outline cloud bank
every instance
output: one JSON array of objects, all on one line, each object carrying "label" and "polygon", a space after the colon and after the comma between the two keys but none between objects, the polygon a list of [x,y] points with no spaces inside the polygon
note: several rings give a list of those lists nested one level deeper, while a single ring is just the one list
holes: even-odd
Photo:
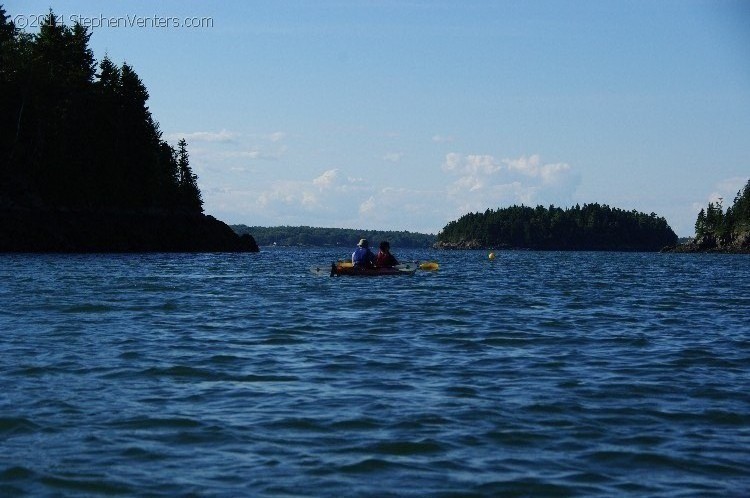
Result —
[{"label": "cloud bank", "polygon": [[522,204],[529,205],[544,204],[570,205],[581,178],[568,163],[544,163],[538,155],[499,159],[491,155],[463,154],[453,152],[446,155],[441,170],[455,179],[447,188],[448,198],[453,200],[460,211],[480,211],[512,204]]},{"label": "cloud bank", "polygon": [[[370,175],[361,166],[367,159],[346,159],[336,167],[317,167],[312,164],[305,165],[306,157],[282,157],[285,134],[278,132],[253,137],[260,142],[257,148],[247,147],[239,140],[228,151],[225,145],[202,157],[201,161],[213,166],[205,170],[213,175],[199,178],[206,203],[206,210],[232,222],[263,225],[303,225],[406,230],[436,233],[447,223],[467,213],[516,204],[570,205],[581,178],[567,162],[544,162],[539,154],[525,155],[515,158],[502,158],[489,154],[467,154],[452,152],[432,158],[431,173],[411,173],[403,152],[390,152],[380,157],[381,161],[399,163],[398,174]],[[250,162],[270,158],[278,159],[277,166],[270,169],[257,165],[251,169]],[[299,177],[290,176],[285,163],[300,161],[293,169],[299,172]]]}]

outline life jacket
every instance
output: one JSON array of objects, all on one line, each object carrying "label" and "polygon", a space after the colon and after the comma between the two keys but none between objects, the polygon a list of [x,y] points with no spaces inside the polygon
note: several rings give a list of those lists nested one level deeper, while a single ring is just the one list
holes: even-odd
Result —
[{"label": "life jacket", "polygon": [[379,267],[392,267],[398,264],[398,262],[392,254],[383,252],[379,252],[376,258],[375,265]]},{"label": "life jacket", "polygon": [[358,247],[353,253],[352,256],[352,263],[356,266],[364,266],[368,267],[373,265],[375,260],[375,255],[371,252],[369,248]]}]

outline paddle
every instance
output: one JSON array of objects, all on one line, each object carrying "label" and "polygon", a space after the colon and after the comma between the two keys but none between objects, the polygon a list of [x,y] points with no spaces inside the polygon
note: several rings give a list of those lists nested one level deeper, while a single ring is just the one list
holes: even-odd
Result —
[{"label": "paddle", "polygon": [[425,262],[421,263],[417,262],[412,262],[408,263],[402,263],[394,267],[400,269],[405,269],[409,270],[415,268],[415,267],[421,270],[428,271],[435,271],[439,269],[439,264],[436,262]]},{"label": "paddle", "polygon": [[310,269],[311,273],[318,275],[329,275],[331,271],[331,266],[329,265],[315,265],[317,266],[312,266]]},{"label": "paddle", "polygon": [[[425,271],[437,271],[439,268],[439,264],[434,261],[421,262],[415,261],[414,262],[402,263],[395,266],[394,268],[402,270],[408,270],[419,269]],[[330,266],[326,265],[318,265],[311,268],[312,273],[317,274],[328,274],[330,271]],[[350,268],[354,265],[349,261],[340,260],[335,264],[341,268]]]}]

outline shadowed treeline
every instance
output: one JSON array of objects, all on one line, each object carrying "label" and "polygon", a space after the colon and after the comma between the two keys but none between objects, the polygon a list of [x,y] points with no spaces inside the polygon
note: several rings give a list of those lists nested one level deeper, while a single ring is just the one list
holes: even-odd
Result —
[{"label": "shadowed treeline", "polygon": [[125,63],[118,66],[105,56],[98,66],[88,45],[90,33],[78,24],[70,27],[59,24],[53,12],[49,13],[38,34],[27,34],[16,29],[0,6],[0,106],[3,110],[0,120],[0,149],[2,156],[0,175],[2,194],[16,203],[73,208],[159,209],[188,212],[202,212],[202,201],[195,177],[190,168],[185,142],[181,140],[178,151],[164,141],[157,122],[153,118],[147,105],[148,91],[132,67]]},{"label": "shadowed treeline", "polygon": [[166,142],[148,107],[148,91],[132,67],[124,62],[120,67],[105,56],[98,66],[88,45],[90,34],[82,25],[64,26],[50,10],[37,34],[28,34],[17,29],[0,5],[0,189],[0,251],[110,252],[117,251],[258,251],[250,234],[239,238],[225,223],[203,214],[203,203],[196,176],[191,170],[186,141],[180,140],[176,149]]}]

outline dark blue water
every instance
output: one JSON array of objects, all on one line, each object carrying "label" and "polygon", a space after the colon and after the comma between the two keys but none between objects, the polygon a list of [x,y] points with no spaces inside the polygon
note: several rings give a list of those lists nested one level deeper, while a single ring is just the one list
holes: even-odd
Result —
[{"label": "dark blue water", "polygon": [[240,255],[0,255],[0,496],[633,496],[750,496],[750,256],[504,252],[492,263],[484,252],[399,252],[402,259],[438,259],[441,270],[407,277],[333,278],[311,274],[310,267],[346,255],[344,250],[276,250]]}]

